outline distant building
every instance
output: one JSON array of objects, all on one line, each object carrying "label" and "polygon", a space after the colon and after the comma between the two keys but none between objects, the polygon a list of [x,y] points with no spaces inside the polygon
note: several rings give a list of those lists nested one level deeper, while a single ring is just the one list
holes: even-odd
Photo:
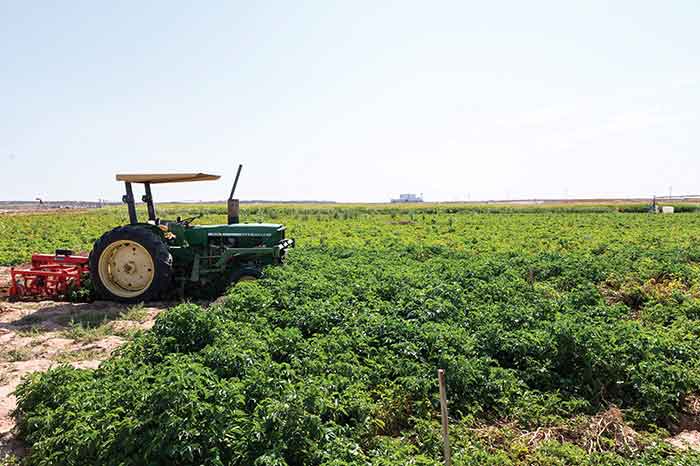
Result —
[{"label": "distant building", "polygon": [[415,194],[409,194],[411,193],[407,194],[400,194],[400,195],[398,199],[391,199],[392,204],[393,203],[416,203],[423,202],[422,194],[421,196],[419,196]]}]

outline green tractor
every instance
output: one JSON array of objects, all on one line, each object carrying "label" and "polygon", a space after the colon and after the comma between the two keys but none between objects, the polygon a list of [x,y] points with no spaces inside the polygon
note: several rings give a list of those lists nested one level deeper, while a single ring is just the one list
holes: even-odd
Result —
[{"label": "green tractor", "polygon": [[[239,200],[233,198],[242,167],[240,165],[228,201],[228,225],[192,225],[199,216],[182,219],[164,220],[157,217],[151,191],[151,184],[216,180],[221,177],[199,173],[177,174],[145,174],[117,175],[116,179],[125,183],[126,193],[122,201],[127,204],[130,223],[107,232],[96,241],[89,257],[90,276],[96,291],[101,298],[124,302],[139,302],[159,299],[175,292],[181,296],[192,290],[203,291],[210,295],[222,290],[229,284],[261,277],[264,266],[282,263],[289,248],[294,247],[294,240],[285,238],[285,227],[279,224],[239,223]],[[132,187],[133,182],[144,184],[145,194],[142,199],[147,208],[148,220],[142,223],[138,221]]]}]

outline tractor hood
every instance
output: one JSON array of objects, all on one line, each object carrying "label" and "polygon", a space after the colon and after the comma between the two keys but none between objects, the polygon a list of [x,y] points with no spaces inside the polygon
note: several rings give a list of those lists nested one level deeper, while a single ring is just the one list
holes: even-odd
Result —
[{"label": "tractor hood", "polygon": [[188,242],[192,245],[204,245],[209,243],[213,239],[225,238],[247,246],[254,246],[259,245],[272,246],[285,239],[285,226],[278,224],[256,223],[242,223],[244,224],[218,225],[196,225],[185,230],[185,234]]}]

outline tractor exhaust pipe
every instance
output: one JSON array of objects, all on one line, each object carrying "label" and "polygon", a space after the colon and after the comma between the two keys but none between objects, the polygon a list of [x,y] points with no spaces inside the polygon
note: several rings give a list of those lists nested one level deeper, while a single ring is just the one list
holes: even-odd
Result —
[{"label": "tractor exhaust pipe", "polygon": [[240,223],[240,210],[239,199],[234,199],[234,196],[242,168],[242,164],[239,164],[236,175],[229,198],[227,203],[228,205],[228,224],[235,224]]}]

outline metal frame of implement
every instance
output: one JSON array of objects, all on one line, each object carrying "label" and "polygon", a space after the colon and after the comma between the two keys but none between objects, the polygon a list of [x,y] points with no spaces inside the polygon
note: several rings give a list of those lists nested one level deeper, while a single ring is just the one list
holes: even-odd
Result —
[{"label": "metal frame of implement", "polygon": [[11,280],[11,286],[9,292],[11,298],[31,297],[40,298],[55,298],[65,295],[70,288],[81,288],[83,276],[89,273],[87,256],[83,256],[68,254],[33,254],[31,267],[26,269],[10,268]]}]

